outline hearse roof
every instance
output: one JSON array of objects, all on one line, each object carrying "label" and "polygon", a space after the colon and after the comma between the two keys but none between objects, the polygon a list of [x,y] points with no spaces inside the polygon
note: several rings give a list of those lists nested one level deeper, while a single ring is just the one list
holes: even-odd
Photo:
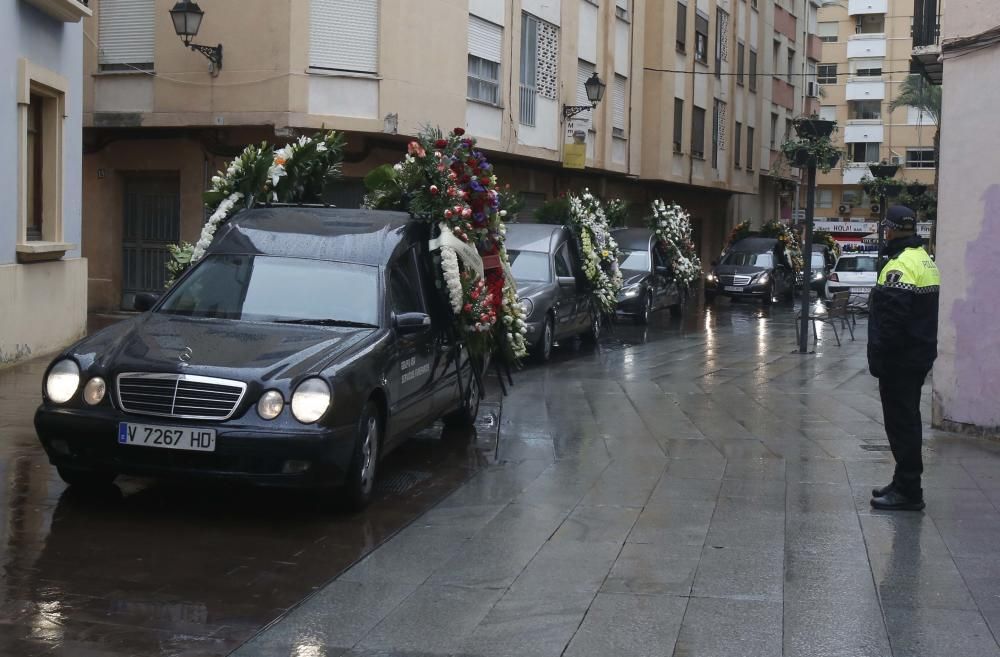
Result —
[{"label": "hearse roof", "polygon": [[381,266],[387,264],[412,231],[420,227],[407,213],[379,210],[347,209],[313,206],[264,206],[237,213],[219,232],[210,249],[210,253],[254,254],[318,259]]}]

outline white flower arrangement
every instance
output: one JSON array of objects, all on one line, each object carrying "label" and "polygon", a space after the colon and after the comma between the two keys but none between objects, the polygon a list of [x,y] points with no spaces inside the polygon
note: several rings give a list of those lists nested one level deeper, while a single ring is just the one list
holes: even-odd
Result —
[{"label": "white flower arrangement", "polygon": [[199,240],[195,245],[191,257],[191,264],[195,263],[203,257],[212,240],[219,225],[228,219],[236,205],[243,197],[242,192],[234,192],[220,203],[218,207],[206,223],[202,230]]},{"label": "white flower arrangement", "polygon": [[614,312],[617,302],[617,297],[622,285],[622,276],[618,266],[619,248],[610,231],[606,214],[600,203],[586,188],[580,197],[571,194],[569,225],[575,234],[583,261],[582,265],[585,274],[592,287],[592,293],[597,306],[602,312],[609,313]]},{"label": "white flower arrangement", "polygon": [[458,256],[456,252],[453,248],[446,246],[442,246],[440,250],[441,256],[441,267],[445,284],[447,291],[450,304],[453,311],[457,314],[461,312],[464,301],[464,291],[462,286]]},{"label": "white flower arrangement", "polygon": [[692,239],[692,228],[689,214],[680,206],[674,203],[668,205],[661,200],[657,200],[652,203],[653,215],[650,220],[650,226],[665,252],[675,282],[682,286],[689,286],[701,277],[701,260],[697,257]]}]

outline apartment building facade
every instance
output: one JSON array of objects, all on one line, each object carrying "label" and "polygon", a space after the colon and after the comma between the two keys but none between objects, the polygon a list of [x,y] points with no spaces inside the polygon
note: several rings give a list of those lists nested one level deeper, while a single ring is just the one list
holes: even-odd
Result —
[{"label": "apartment building facade", "polygon": [[[762,187],[773,191],[770,112],[776,97],[783,121],[803,112],[807,63],[819,57],[818,41],[809,40],[811,0],[423,0],[286,0],[215,0],[208,6],[196,42],[223,46],[223,65],[210,73],[208,60],[186,48],[173,31],[169,13],[173,0],[90,0],[94,15],[85,22],[85,250],[91,257],[90,295],[92,309],[128,307],[135,293],[162,288],[166,243],[197,237],[203,218],[200,197],[210,175],[247,143],[266,139],[279,144],[300,133],[327,127],[349,135],[344,183],[331,200],[343,206],[361,202],[363,175],[377,165],[398,160],[406,140],[425,126],[465,127],[491,156],[499,176],[526,199],[523,221],[544,201],[587,186],[602,196],[632,201],[635,223],[655,197],[675,200],[691,210],[704,260],[717,256],[729,227],[748,213],[761,220],[780,217],[779,206],[758,202]],[[588,105],[583,83],[596,72],[607,88],[601,103],[575,117],[588,119],[586,169],[564,168],[566,120],[563,106]],[[767,77],[775,55],[796,74]],[[792,56],[771,48],[776,39]]]},{"label": "apartment building facade", "polygon": [[4,45],[0,59],[0,77],[8,82],[0,96],[0,125],[6,126],[0,135],[0,179],[8,210],[0,216],[0,340],[0,367],[55,350],[85,333],[87,261],[81,257],[81,200],[82,70],[79,57],[82,50],[82,19],[90,13],[85,3],[74,0],[11,0],[0,7],[0,40]]},{"label": "apartment building facade", "polygon": [[817,30],[823,45],[817,80],[822,90],[820,117],[837,121],[840,128],[835,138],[846,153],[839,167],[818,179],[816,215],[820,227],[832,229],[843,242],[859,241],[867,234],[874,232],[878,213],[877,200],[866,197],[859,183],[868,173],[868,164],[884,161],[899,165],[898,178],[933,185],[935,178],[934,136],[937,131],[936,118],[914,107],[901,107],[890,111],[890,106],[910,72],[910,61],[913,44],[914,3],[886,0],[835,0],[820,9]]}]

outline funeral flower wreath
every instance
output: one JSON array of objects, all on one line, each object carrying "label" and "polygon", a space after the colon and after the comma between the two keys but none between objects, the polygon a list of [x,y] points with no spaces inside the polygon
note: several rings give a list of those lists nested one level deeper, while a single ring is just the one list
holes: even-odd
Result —
[{"label": "funeral flower wreath", "polygon": [[701,262],[696,253],[696,248],[692,238],[692,228],[689,214],[677,203],[666,204],[663,200],[657,200],[652,203],[653,214],[649,219],[649,227],[654,233],[669,263],[672,278],[679,287],[688,287],[701,277]]},{"label": "funeral flower wreath", "polygon": [[617,305],[617,297],[623,282],[622,275],[619,268],[620,249],[611,234],[606,214],[600,202],[589,190],[585,189],[581,196],[571,195],[569,199],[569,213],[567,225],[575,236],[582,260],[583,271],[590,285],[595,307],[603,314],[613,313]]}]

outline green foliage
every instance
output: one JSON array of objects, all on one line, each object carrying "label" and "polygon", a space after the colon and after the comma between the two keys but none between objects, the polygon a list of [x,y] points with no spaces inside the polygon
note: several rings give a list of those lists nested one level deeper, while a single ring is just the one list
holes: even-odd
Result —
[{"label": "green foliage", "polygon": [[942,87],[938,85],[931,85],[921,74],[910,74],[898,87],[896,98],[890,104],[890,112],[902,107],[914,107],[919,109],[930,116],[936,125],[940,125],[940,120],[942,104]]},{"label": "green foliage", "polygon": [[625,200],[615,198],[607,202],[605,211],[608,223],[612,227],[626,227],[629,210],[629,205]]},{"label": "green foliage", "polygon": [[566,196],[561,196],[545,202],[535,211],[534,216],[539,223],[548,224],[564,224],[570,218],[570,199]]},{"label": "green foliage", "polygon": [[827,174],[843,155],[842,151],[835,146],[829,137],[821,137],[819,138],[790,138],[782,144],[781,150],[790,163],[794,163],[797,155],[801,151],[807,152],[810,158],[815,160],[817,169]]},{"label": "green foliage", "polygon": [[520,193],[513,191],[508,183],[502,189],[498,190],[499,202],[499,207],[506,212],[508,216],[515,216],[524,208],[524,201]]}]

